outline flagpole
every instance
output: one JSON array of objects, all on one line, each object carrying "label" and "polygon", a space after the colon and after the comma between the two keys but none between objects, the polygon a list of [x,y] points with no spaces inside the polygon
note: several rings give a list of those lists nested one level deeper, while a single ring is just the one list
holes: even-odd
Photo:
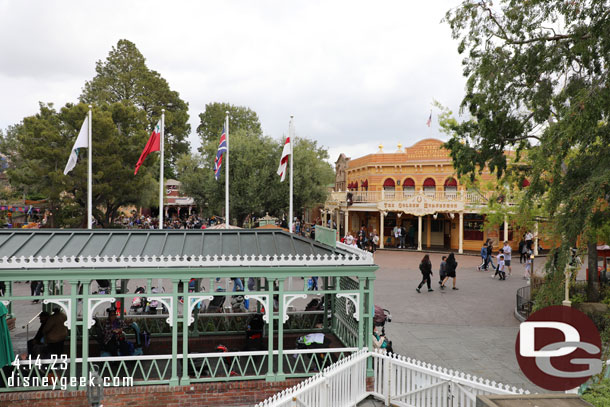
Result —
[{"label": "flagpole", "polygon": [[229,111],[226,111],[225,125],[226,131],[226,148],[227,146],[226,154],[225,183],[225,225],[228,229],[230,223],[229,216]]},{"label": "flagpole", "polygon": [[295,139],[294,130],[294,125],[293,123],[294,115],[291,115],[290,118],[289,129],[288,134],[290,138],[290,164],[289,197],[289,229],[290,233],[293,233],[293,220],[294,222],[293,213],[293,155]]},{"label": "flagpole", "polygon": [[89,105],[88,120],[88,173],[87,212],[87,227],[90,231],[92,228],[92,105]]},{"label": "flagpole", "polygon": [[163,228],[164,202],[164,191],[165,187],[164,182],[164,115],[165,109],[162,109],[161,123],[160,146],[160,179],[159,202],[159,229],[162,230]]}]

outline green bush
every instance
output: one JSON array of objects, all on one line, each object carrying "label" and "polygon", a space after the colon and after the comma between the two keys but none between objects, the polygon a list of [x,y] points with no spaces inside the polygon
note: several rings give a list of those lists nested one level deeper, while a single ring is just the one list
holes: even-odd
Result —
[{"label": "green bush", "polygon": [[533,312],[546,307],[556,305],[561,305],[564,298],[564,277],[563,273],[548,270],[543,283],[532,293],[532,297],[534,304]]},{"label": "green bush", "polygon": [[588,402],[597,407],[610,407],[610,379],[605,379],[588,388],[582,396],[583,399]]}]

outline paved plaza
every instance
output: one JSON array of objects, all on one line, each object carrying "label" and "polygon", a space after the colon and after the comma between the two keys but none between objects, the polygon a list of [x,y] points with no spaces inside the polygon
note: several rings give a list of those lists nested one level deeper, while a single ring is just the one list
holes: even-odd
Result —
[{"label": "paved plaza", "polygon": [[[513,264],[512,276],[505,281],[489,278],[494,273],[476,271],[481,257],[469,255],[457,255],[457,290],[452,290],[450,279],[445,290],[439,290],[438,270],[441,259],[441,253],[429,254],[433,266],[432,287],[435,292],[429,292],[423,287],[420,294],[415,289],[421,279],[419,263],[426,252],[378,251],[375,255],[375,262],[380,266],[375,283],[375,301],[377,305],[390,309],[393,319],[386,327],[386,333],[392,341],[395,352],[415,359],[537,392],[541,391],[521,373],[515,355],[515,342],[520,323],[514,318],[515,298],[517,289],[526,285],[523,275],[524,268],[517,259]],[[544,257],[536,263],[536,270],[544,264]]]}]

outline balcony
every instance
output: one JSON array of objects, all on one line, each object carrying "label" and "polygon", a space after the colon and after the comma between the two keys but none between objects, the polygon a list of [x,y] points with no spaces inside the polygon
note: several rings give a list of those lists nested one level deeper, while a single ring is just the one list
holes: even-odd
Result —
[{"label": "balcony", "polygon": [[[425,196],[437,202],[461,202],[468,205],[483,205],[487,203],[488,198],[476,192],[466,191],[438,191],[434,192],[420,191],[351,191],[352,197],[352,204],[359,204],[376,203],[382,201],[403,201],[418,195]],[[346,201],[348,192],[332,192],[329,201],[343,205]]]}]

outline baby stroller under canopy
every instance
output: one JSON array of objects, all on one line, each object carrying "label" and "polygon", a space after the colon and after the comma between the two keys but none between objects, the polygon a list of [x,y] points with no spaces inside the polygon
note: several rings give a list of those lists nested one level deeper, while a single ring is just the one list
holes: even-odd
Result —
[{"label": "baby stroller under canopy", "polygon": [[[223,311],[223,307],[226,300],[226,296],[224,295],[217,295],[213,297],[213,298],[210,302],[207,308],[208,312],[212,313],[217,312],[221,312]],[[224,289],[219,287],[216,291],[217,292],[225,292],[225,290]]]},{"label": "baby stroller under canopy", "polygon": [[392,341],[388,338],[385,332],[385,322],[391,322],[391,314],[389,310],[380,307],[376,305],[374,307],[373,326],[374,332],[379,336],[385,337],[385,342],[383,345],[383,349],[386,349],[387,352],[393,353]]}]

